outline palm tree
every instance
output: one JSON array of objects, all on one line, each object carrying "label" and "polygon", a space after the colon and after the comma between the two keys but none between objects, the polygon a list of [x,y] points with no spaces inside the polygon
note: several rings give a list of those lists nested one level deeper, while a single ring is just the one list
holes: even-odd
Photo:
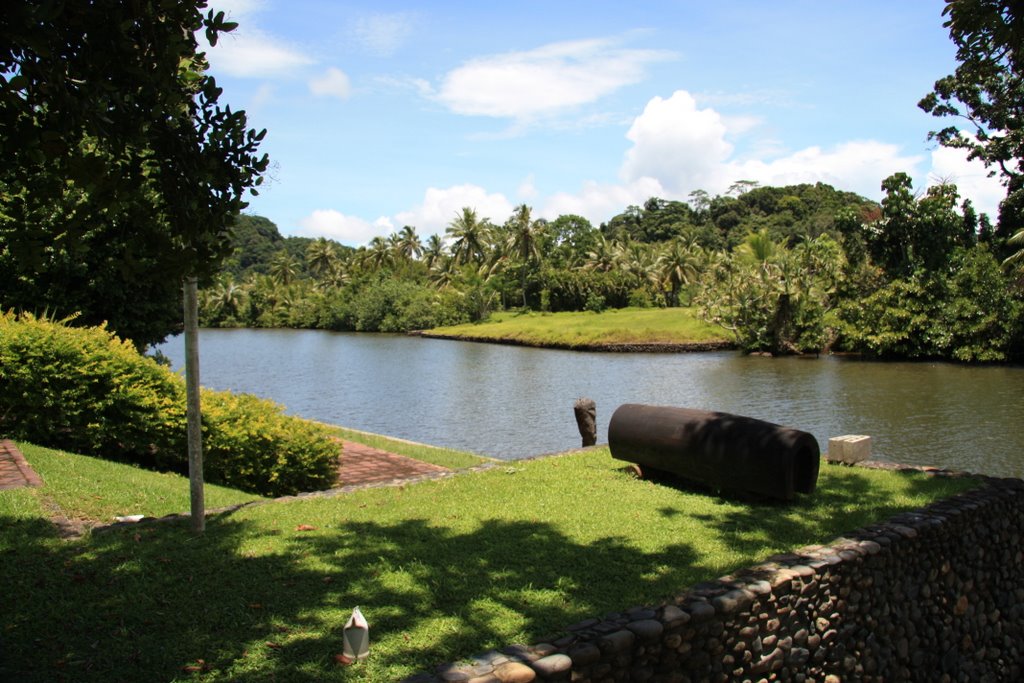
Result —
[{"label": "palm tree", "polygon": [[1003,265],[1012,267],[1016,270],[1021,270],[1024,266],[1024,227],[1010,237],[1006,243],[1012,246],[1019,247],[1014,253],[1009,256],[1003,261]]},{"label": "palm tree", "polygon": [[519,263],[521,276],[521,283],[523,302],[523,308],[527,307],[527,277],[531,265],[539,263],[541,256],[539,241],[539,234],[540,230],[536,222],[532,220],[531,208],[524,203],[516,208],[508,224],[510,231],[505,246],[507,255]]},{"label": "palm tree", "polygon": [[333,242],[323,237],[321,237],[310,243],[306,251],[306,258],[309,268],[316,276],[321,277],[330,272],[335,265],[339,258],[337,250]]},{"label": "palm tree", "polygon": [[393,262],[393,254],[389,240],[381,236],[376,236],[370,240],[366,255],[367,263],[378,270],[382,269]]},{"label": "palm tree", "polygon": [[426,244],[423,249],[422,254],[424,262],[428,269],[434,268],[432,267],[441,260],[444,254],[444,244],[441,238],[436,234],[432,234],[427,240]]},{"label": "palm tree", "polygon": [[780,252],[780,246],[771,237],[767,228],[763,228],[759,231],[749,233],[741,244],[736,247],[736,252],[742,260],[760,264],[770,261]]},{"label": "palm tree", "polygon": [[608,272],[614,269],[616,265],[617,244],[613,241],[607,240],[604,235],[598,235],[593,249],[587,253],[585,268],[589,270],[594,270],[600,272]]},{"label": "palm tree", "polygon": [[401,229],[397,235],[397,240],[393,241],[394,246],[398,254],[403,258],[409,260],[419,258],[423,252],[423,245],[414,227],[406,225]]},{"label": "palm tree", "polygon": [[665,248],[658,256],[655,262],[656,271],[663,287],[668,287],[668,306],[679,306],[679,292],[683,287],[691,284],[696,277],[702,260],[702,250],[696,242],[680,238],[676,238],[667,244]]},{"label": "palm tree", "polygon": [[323,284],[327,287],[339,288],[345,285],[350,279],[349,273],[345,263],[340,258],[331,263],[329,270],[325,273],[322,279]]},{"label": "palm tree", "polygon": [[273,258],[270,263],[270,274],[278,284],[286,286],[294,282],[300,271],[300,265],[297,259],[285,250],[280,250]]},{"label": "palm tree", "polygon": [[641,288],[649,284],[657,284],[658,278],[652,251],[649,245],[645,243],[631,241],[624,244],[619,244],[616,250],[617,267],[632,278],[634,287]]},{"label": "palm tree", "polygon": [[436,289],[441,290],[446,290],[454,284],[457,275],[456,266],[452,257],[443,257],[436,260],[430,267],[429,280]]},{"label": "palm tree", "polygon": [[487,218],[479,219],[475,210],[465,206],[460,214],[447,226],[446,233],[452,240],[451,251],[456,263],[460,265],[465,263],[474,262],[480,265],[485,259],[490,232]]}]

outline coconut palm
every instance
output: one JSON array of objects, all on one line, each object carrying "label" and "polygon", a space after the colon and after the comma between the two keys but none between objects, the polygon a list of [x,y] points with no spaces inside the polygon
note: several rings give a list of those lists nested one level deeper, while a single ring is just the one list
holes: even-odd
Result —
[{"label": "coconut palm", "polygon": [[532,209],[524,203],[516,208],[507,225],[509,232],[505,245],[505,255],[519,264],[520,270],[523,308],[527,307],[527,280],[531,265],[539,264],[541,259],[540,242],[540,235],[541,229],[531,216]]},{"label": "coconut palm", "polygon": [[490,234],[488,219],[479,219],[475,210],[465,206],[460,214],[447,226],[446,233],[452,240],[451,247],[452,255],[458,265],[471,262],[482,264],[485,258]]},{"label": "coconut palm", "polygon": [[436,234],[431,234],[428,238],[426,243],[423,248],[422,255],[423,260],[428,269],[432,269],[435,265],[441,261],[444,255],[444,244],[441,238]]},{"label": "coconut palm", "polygon": [[394,247],[397,253],[400,257],[408,260],[412,260],[420,257],[423,252],[423,245],[414,227],[406,225],[396,235],[392,237]]},{"label": "coconut palm", "polygon": [[439,290],[445,290],[454,285],[457,274],[456,266],[452,257],[441,257],[432,264],[428,277],[432,285]]},{"label": "coconut palm", "polygon": [[332,270],[339,258],[338,252],[333,242],[323,237],[321,237],[310,243],[306,251],[306,260],[309,268],[316,276],[321,277]]},{"label": "coconut palm", "polygon": [[1014,253],[1009,256],[1003,261],[1003,265],[1010,267],[1017,271],[1024,269],[1024,229],[1020,229],[1007,240],[1007,244],[1018,248]]},{"label": "coconut palm", "polygon": [[662,287],[667,288],[668,292],[667,298],[669,306],[679,306],[679,292],[683,287],[691,284],[696,278],[703,259],[702,249],[696,242],[682,238],[676,238],[669,242],[657,257],[655,264],[656,273],[661,282]]},{"label": "coconut palm", "polygon": [[349,271],[347,265],[340,257],[331,263],[328,270],[322,276],[320,282],[323,289],[336,288],[340,288],[350,281]]},{"label": "coconut palm", "polygon": [[619,269],[631,277],[634,287],[640,288],[650,284],[657,284],[658,280],[654,257],[650,245],[640,242],[631,241],[624,244],[619,244],[616,250],[616,264]]},{"label": "coconut palm", "polygon": [[300,272],[301,267],[298,261],[295,257],[285,250],[281,250],[271,259],[269,270],[270,274],[278,284],[286,286],[294,282]]},{"label": "coconut palm", "polygon": [[759,231],[749,233],[741,244],[736,247],[735,251],[742,260],[749,262],[762,264],[772,260],[780,251],[782,247],[772,239],[768,230],[764,228]]},{"label": "coconut palm", "polygon": [[376,236],[370,240],[366,254],[366,260],[367,264],[378,270],[382,269],[393,263],[393,253],[389,239],[380,236]]},{"label": "coconut palm", "polygon": [[598,235],[593,249],[587,253],[585,267],[586,269],[601,272],[608,272],[616,268],[617,243],[607,240],[604,235]]}]

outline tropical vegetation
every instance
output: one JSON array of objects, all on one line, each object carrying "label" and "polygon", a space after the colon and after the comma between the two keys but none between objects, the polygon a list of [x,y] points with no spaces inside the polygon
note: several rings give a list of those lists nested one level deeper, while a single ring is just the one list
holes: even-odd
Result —
[{"label": "tropical vegetation", "polygon": [[780,354],[846,350],[882,357],[947,358],[968,361],[1000,361],[1018,356],[1022,349],[1022,286],[1011,255],[1016,239],[1000,224],[995,227],[949,184],[936,184],[923,193],[915,192],[908,175],[899,172],[882,181],[885,198],[879,203],[820,184],[768,188],[742,181],[723,197],[695,191],[688,202],[651,199],[642,207],[632,207],[597,227],[578,215],[535,220],[530,207],[522,204],[499,226],[467,206],[451,220],[444,235],[431,235],[424,243],[412,225],[355,250],[324,238],[282,237],[270,220],[242,215],[236,225],[234,254],[214,284],[201,292],[201,319],[208,326],[297,327],[362,331],[402,332],[467,324],[487,319],[493,312],[600,312],[628,307],[692,310],[742,349]]}]

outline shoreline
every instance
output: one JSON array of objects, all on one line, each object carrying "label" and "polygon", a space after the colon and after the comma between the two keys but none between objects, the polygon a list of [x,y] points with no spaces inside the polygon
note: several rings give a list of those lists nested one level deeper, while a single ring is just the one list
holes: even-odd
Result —
[{"label": "shoreline", "polygon": [[509,338],[466,335],[454,335],[435,333],[428,331],[409,331],[407,335],[435,339],[496,344],[502,345],[586,352],[637,353],[690,353],[735,350],[739,348],[733,343],[725,340],[701,342],[610,342],[598,343],[592,342],[575,344],[555,342],[542,342]]}]

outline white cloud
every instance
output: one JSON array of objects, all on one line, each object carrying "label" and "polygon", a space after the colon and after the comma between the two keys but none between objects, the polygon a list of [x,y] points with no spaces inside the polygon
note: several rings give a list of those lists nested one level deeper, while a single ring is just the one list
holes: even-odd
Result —
[{"label": "white cloud", "polygon": [[[757,120],[751,117],[724,117],[710,107],[701,108],[688,92],[679,90],[667,99],[656,97],[650,100],[640,115],[636,117],[626,136],[633,145],[626,151],[620,171],[621,184],[586,183],[578,193],[559,193],[547,199],[542,214],[546,217],[575,212],[598,224],[631,204],[639,205],[652,196],[684,201],[692,190],[702,189],[714,194],[724,193],[735,180],[754,180],[764,185],[824,182],[842,190],[853,191],[872,198],[880,198],[881,180],[896,171],[914,172],[924,157],[903,154],[898,146],[869,140],[848,142],[825,149],[815,146],[784,155],[773,154],[761,159],[736,159],[729,138],[746,134],[755,129]],[[754,144],[753,148],[766,152],[778,146],[773,141],[766,145]]]},{"label": "white cloud", "polygon": [[314,63],[312,59],[264,32],[254,29],[243,31],[239,29],[234,32],[222,36],[215,47],[209,50],[211,64],[218,70],[238,77],[267,77],[288,74],[299,68]]},{"label": "white cloud", "polygon": [[501,224],[511,215],[514,205],[501,193],[489,193],[483,188],[477,185],[465,184],[442,189],[436,188],[428,188],[420,205],[408,211],[397,214],[395,218],[399,224],[416,226],[420,234],[443,234],[445,229],[461,212],[464,207],[474,208],[481,219],[488,218],[493,222]]},{"label": "white cloud", "polygon": [[346,215],[332,209],[319,209],[299,221],[301,229],[299,234],[303,236],[316,237],[325,236],[351,246],[357,246],[365,244],[377,235],[386,235],[395,229],[389,219],[382,217],[372,223],[360,218]]},{"label": "white cloud", "polygon": [[967,152],[963,150],[938,147],[931,152],[931,167],[928,176],[928,185],[944,182],[951,182],[957,185],[961,198],[970,198],[977,213],[988,213],[994,224],[998,216],[998,205],[1006,195],[1006,190],[997,177],[988,177],[988,171],[980,161],[967,159]]},{"label": "white cloud", "polygon": [[657,179],[649,177],[642,177],[623,184],[604,184],[591,181],[587,181],[579,193],[556,193],[547,199],[539,215],[550,220],[566,214],[573,214],[585,217],[595,226],[622,212],[629,205],[641,205],[648,199],[655,196],[665,198],[670,195]]},{"label": "white cloud", "polygon": [[842,143],[829,149],[813,146],[776,158],[739,160],[733,158],[733,147],[727,138],[745,134],[755,128],[756,120],[749,117],[726,118],[711,108],[701,108],[687,91],[676,91],[669,99],[653,98],[634,122],[626,136],[634,144],[626,153],[620,176],[626,181],[631,182],[643,177],[655,178],[665,189],[669,198],[684,198],[694,189],[705,189],[713,194],[724,192],[732,182],[740,179],[757,181],[763,185],[781,185],[821,182],[871,197],[878,197],[881,180],[896,171],[912,171],[922,162],[922,157],[902,154],[898,146],[870,140]]},{"label": "white cloud", "polygon": [[898,171],[912,172],[923,160],[923,156],[902,154],[898,145],[867,140],[846,142],[825,150],[817,146],[809,147],[786,156],[769,161],[753,160],[726,165],[726,173],[730,181],[741,179],[755,180],[764,185],[783,185],[822,182],[843,190],[856,192],[870,198],[880,198],[880,186],[883,179]]},{"label": "white cloud", "polygon": [[343,100],[348,98],[351,93],[351,84],[348,76],[342,70],[332,67],[327,70],[322,76],[309,80],[310,91],[315,95],[320,96],[336,97]]},{"label": "white cloud", "polygon": [[726,162],[734,148],[725,138],[728,131],[724,118],[712,109],[699,109],[693,97],[685,91],[676,91],[669,99],[656,97],[649,101],[642,114],[635,119],[626,136],[633,144],[626,154],[619,176],[628,183],[644,177],[654,178],[672,195],[684,195],[696,188],[710,189],[727,181],[721,176]]},{"label": "white cloud", "polygon": [[406,41],[413,31],[414,21],[413,15],[406,13],[389,13],[372,15],[360,18],[355,24],[353,31],[356,40],[372,54],[384,57],[394,54]]},{"label": "white cloud", "polygon": [[535,198],[538,196],[538,191],[535,185],[534,175],[530,174],[521,182],[517,190],[517,196],[521,199],[527,200]]},{"label": "white cloud", "polygon": [[641,81],[645,76],[645,69],[648,64],[673,58],[674,54],[666,51],[618,48],[610,39],[593,39],[549,44],[533,50],[482,57],[467,62],[446,75],[433,98],[460,114],[531,120],[593,102],[625,86]]}]

